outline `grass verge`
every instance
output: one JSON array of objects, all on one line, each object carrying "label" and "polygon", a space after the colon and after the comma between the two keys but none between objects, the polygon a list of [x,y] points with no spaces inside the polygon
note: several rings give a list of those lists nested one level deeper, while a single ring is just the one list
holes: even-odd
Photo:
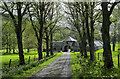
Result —
[{"label": "grass verge", "polygon": [[[114,52],[112,51],[112,54],[114,66],[113,68],[109,69],[102,68],[104,64],[103,60],[102,59],[103,53],[103,49],[98,50],[94,53],[96,53],[96,60],[93,62],[90,61],[90,57],[86,58],[82,57],[81,56],[79,52],[70,53],[71,55],[71,67],[72,75],[73,79],[87,79],[85,78],[89,79],[104,78],[108,78],[106,79],[112,78],[116,78],[114,79],[118,78],[119,79],[120,77],[120,67],[118,67],[118,60],[117,56],[119,52],[118,51],[118,46],[116,46],[116,50]],[[99,54],[99,61],[98,58],[98,52]],[[88,51],[88,56],[90,55]],[[112,49],[112,47],[110,48]]]},{"label": "grass verge", "polygon": [[119,79],[120,77],[120,68],[118,67],[116,68],[114,67],[110,69],[106,69],[102,68],[103,64],[102,65],[103,61],[97,60],[95,60],[95,61],[91,63],[92,62],[88,59],[90,58],[85,58],[81,57],[79,53],[77,52],[73,53],[71,53],[71,67],[72,75],[73,79],[87,79],[85,78],[90,79],[94,79],[101,78],[99,79],[103,78],[107,78],[107,79],[111,78],[111,77],[116,79],[117,77]]}]

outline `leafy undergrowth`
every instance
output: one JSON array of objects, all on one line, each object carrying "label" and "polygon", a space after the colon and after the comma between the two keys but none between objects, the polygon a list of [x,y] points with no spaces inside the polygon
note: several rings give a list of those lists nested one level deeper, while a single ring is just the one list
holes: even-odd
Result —
[{"label": "leafy undergrowth", "polygon": [[39,61],[37,61],[33,63],[23,66],[16,67],[18,66],[14,67],[8,68],[7,67],[2,69],[3,74],[2,72],[2,78],[5,79],[10,78],[15,79],[22,78],[20,77],[26,78],[31,76],[39,71],[51,63],[63,54],[64,53],[56,53],[56,54],[47,58],[43,59]]},{"label": "leafy undergrowth", "polygon": [[104,64],[102,60],[96,60],[93,62],[90,61],[88,56],[88,58],[85,58],[81,57],[79,52],[74,52],[76,53],[71,53],[71,65],[72,75],[73,79],[85,79],[83,78],[87,79],[85,78],[89,79],[93,79],[96,78],[94,79],[99,78],[107,78],[107,79],[112,77],[116,78],[114,77],[119,77],[120,79],[120,68],[112,67],[114,68],[108,69],[103,68],[103,64]]}]

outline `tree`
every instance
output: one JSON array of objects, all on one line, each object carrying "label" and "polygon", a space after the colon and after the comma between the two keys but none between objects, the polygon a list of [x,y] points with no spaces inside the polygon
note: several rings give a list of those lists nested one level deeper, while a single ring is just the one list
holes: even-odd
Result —
[{"label": "tree", "polygon": [[[69,6],[70,9],[71,7],[71,11],[69,12],[65,12],[68,14],[73,16],[69,16],[69,23],[71,22],[73,24],[69,24],[71,25],[75,27],[76,27],[77,30],[79,34],[80,39],[79,41],[81,48],[80,46],[81,51],[80,51],[82,54],[83,55],[82,51],[83,53],[84,51],[84,57],[87,57],[87,53],[86,48],[87,43],[86,41],[88,40],[89,47],[90,53],[90,60],[94,61],[95,58],[94,53],[94,28],[96,19],[98,19],[101,13],[100,11],[95,8],[95,7],[99,5],[99,3],[94,4],[96,3],[94,2],[73,2],[75,3],[70,3]],[[74,17],[72,18],[70,18],[70,17]]]},{"label": "tree", "polygon": [[[49,41],[50,43],[50,52],[52,56],[53,54],[53,45],[52,47],[53,43],[52,45],[53,36],[52,36],[54,28],[56,27],[56,25],[60,19],[61,17],[60,13],[59,12],[59,4],[55,4],[52,2],[49,6],[50,9],[48,15],[46,19],[46,21],[47,19],[46,24],[44,28],[46,29],[44,29],[46,44],[46,48],[47,58],[49,55]],[[49,38],[50,36],[50,40]]]},{"label": "tree", "polygon": [[[26,11],[29,5],[29,3],[24,3],[26,2],[22,3],[24,2],[7,2],[7,3],[3,1],[3,5],[1,6],[0,7],[1,8],[7,12],[8,12],[11,17],[15,28],[15,32],[17,37],[18,48],[19,52],[19,56],[20,62],[19,63],[20,65],[24,65],[25,63],[23,52],[22,37],[22,31],[23,33],[22,26],[22,21],[23,17],[26,13]],[[16,11],[17,17],[14,13],[14,11]]]},{"label": "tree", "polygon": [[[85,3],[86,15],[86,22],[87,36],[89,45],[90,53],[90,60],[94,61],[95,60],[94,51],[95,47],[94,49],[94,25],[95,21],[98,17],[100,12],[99,11],[95,13],[95,6],[97,6],[97,4],[95,4],[95,2],[86,3],[88,2]],[[90,25],[89,22],[89,18],[90,20]],[[88,10],[89,10],[89,11],[88,12]]]},{"label": "tree", "polygon": [[102,34],[103,46],[104,52],[103,50],[104,62],[104,67],[109,68],[113,67],[112,53],[111,51],[110,40],[109,30],[111,22],[110,20],[110,16],[112,13],[114,8],[117,4],[118,2],[117,1],[113,3],[111,7],[110,6],[110,10],[108,10],[108,3],[110,2],[105,1],[107,2],[103,2],[101,3],[102,9],[102,14],[103,18],[102,29],[101,27]]},{"label": "tree", "polygon": [[2,22],[2,41],[3,39],[2,44],[2,48],[5,49],[6,47],[6,53],[11,53],[11,49],[13,49],[13,53],[15,53],[16,42],[16,38],[15,33],[13,22],[12,22],[10,17],[7,13],[7,15],[3,15],[3,19],[4,18]]},{"label": "tree", "polygon": [[[38,60],[42,59],[42,43],[43,35],[44,27],[46,23],[47,20],[46,19],[49,12],[51,8],[50,9],[50,4],[52,3],[49,2],[36,2],[32,3],[31,8],[29,8],[29,15],[31,23],[35,32],[35,33],[37,39],[38,45],[38,53],[39,57]],[[32,19],[35,18],[35,20]],[[36,20],[38,21],[35,21]]]},{"label": "tree", "polygon": [[70,25],[75,27],[79,35],[80,40],[79,41],[80,50],[82,57],[84,54],[85,59],[87,57],[86,44],[87,46],[86,39],[86,33],[85,24],[85,20],[84,15],[85,17],[84,12],[84,10],[83,3],[80,3],[77,2],[73,3],[69,3],[67,4],[68,6],[69,11],[65,11],[65,13],[67,13],[69,15],[67,19],[69,24],[70,24]]}]

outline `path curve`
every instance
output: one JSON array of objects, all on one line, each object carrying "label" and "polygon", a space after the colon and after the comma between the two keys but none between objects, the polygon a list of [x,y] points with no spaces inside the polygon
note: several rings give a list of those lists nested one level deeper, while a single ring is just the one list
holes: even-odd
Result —
[{"label": "path curve", "polygon": [[33,78],[31,79],[35,78],[34,79],[38,78],[43,79],[48,79],[49,76],[49,79],[51,78],[55,78],[59,79],[57,78],[64,79],[62,78],[68,79],[66,78],[70,79],[71,77],[71,57],[69,52],[65,52],[61,55],[63,56],[61,56],[56,60],[50,64],[49,65],[38,72],[30,78],[29,79]]}]

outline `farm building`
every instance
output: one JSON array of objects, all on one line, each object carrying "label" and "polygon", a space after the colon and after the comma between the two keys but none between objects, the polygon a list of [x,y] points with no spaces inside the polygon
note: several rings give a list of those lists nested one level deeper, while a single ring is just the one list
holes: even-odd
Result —
[{"label": "farm building", "polygon": [[[68,38],[61,41],[53,41],[53,50],[56,51],[68,51],[69,48],[71,51],[79,51],[80,50],[79,45],[79,44],[76,39],[73,38],[69,36]],[[103,43],[100,41],[94,41],[95,50],[101,49],[103,47]],[[87,45],[87,50],[89,51],[88,47],[89,48],[88,46],[90,45]]]}]

